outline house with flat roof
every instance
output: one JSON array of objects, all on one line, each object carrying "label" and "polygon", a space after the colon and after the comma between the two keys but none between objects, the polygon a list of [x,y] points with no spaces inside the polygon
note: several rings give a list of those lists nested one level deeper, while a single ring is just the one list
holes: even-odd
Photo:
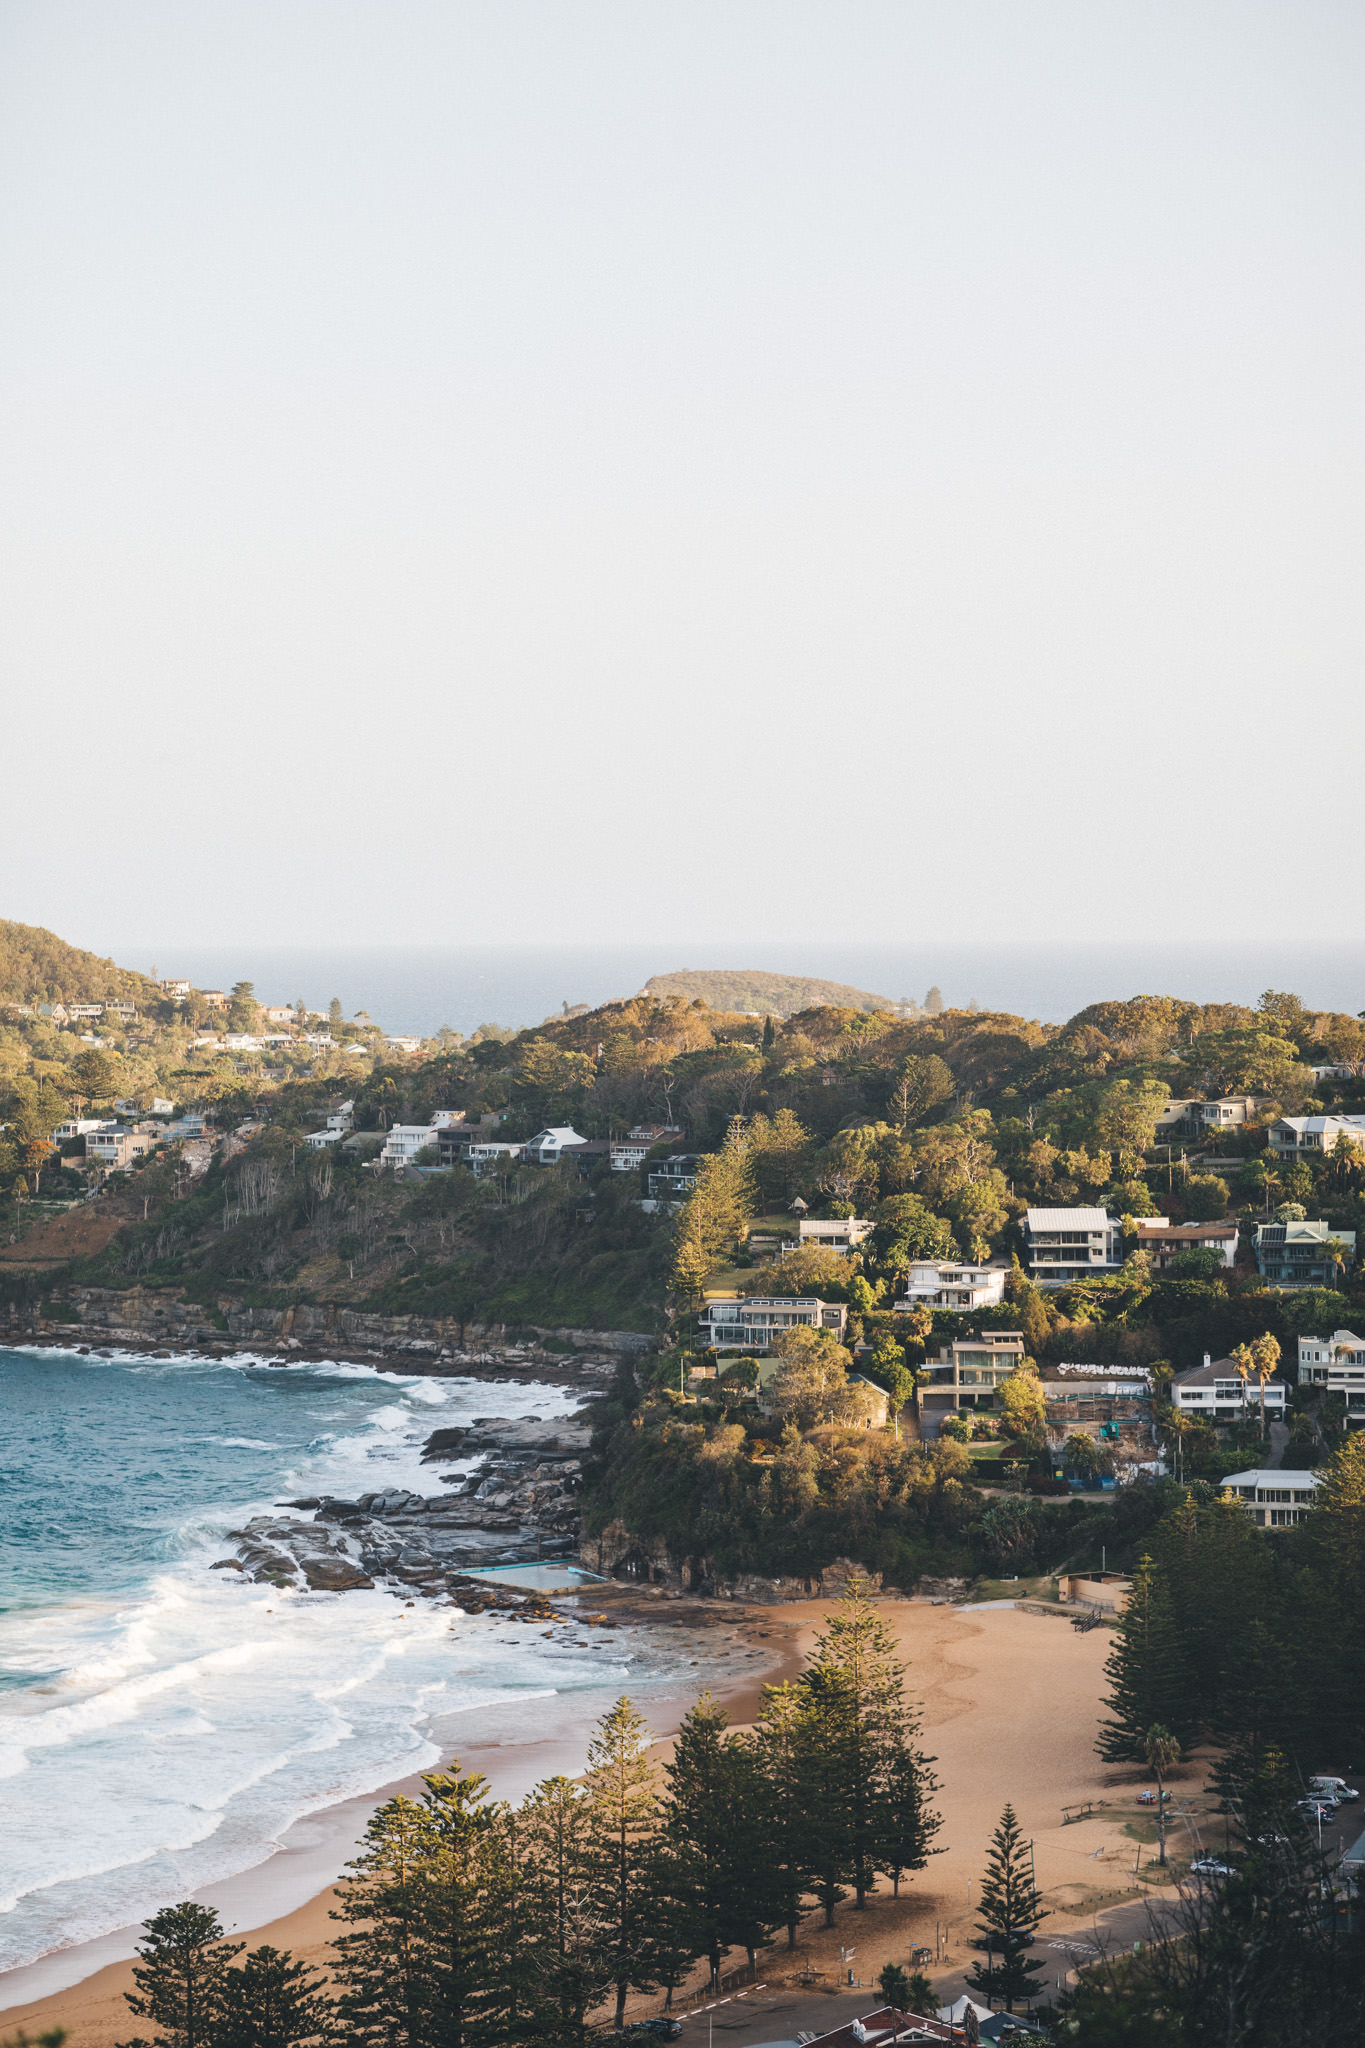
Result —
[{"label": "house with flat roof", "polygon": [[1308,1471],[1254,1468],[1230,1476],[1223,1481],[1223,1488],[1239,1497],[1258,1527],[1276,1528],[1296,1525],[1311,1510],[1320,1480],[1317,1474]]},{"label": "house with flat roof", "polygon": [[906,1313],[920,1306],[935,1310],[962,1312],[997,1305],[1003,1300],[1005,1280],[1009,1269],[1003,1264],[976,1265],[960,1261],[911,1261],[904,1294],[892,1303],[893,1312]]},{"label": "house with flat roof", "polygon": [[1137,1248],[1148,1253],[1154,1271],[1165,1271],[1181,1253],[1193,1250],[1217,1252],[1223,1266],[1229,1270],[1234,1266],[1239,1234],[1238,1222],[1234,1217],[1215,1222],[1172,1224],[1165,1218],[1157,1217],[1137,1220]]},{"label": "house with flat roof", "polygon": [[1330,1337],[1300,1336],[1298,1346],[1299,1381],[1301,1385],[1314,1386],[1346,1397],[1348,1423],[1365,1421],[1365,1339],[1345,1329],[1337,1329]]},{"label": "house with flat roof", "polygon": [[844,1304],[833,1304],[814,1297],[774,1297],[753,1296],[708,1299],[699,1320],[701,1343],[715,1349],[766,1349],[772,1341],[790,1329],[803,1326],[829,1330],[842,1340],[848,1314]]},{"label": "house with flat roof", "polygon": [[429,1147],[435,1149],[438,1145],[438,1128],[430,1124],[411,1125],[397,1123],[390,1127],[379,1155],[379,1164],[398,1170],[412,1163],[421,1151]]},{"label": "house with flat roof", "polygon": [[1099,1208],[1028,1208],[1022,1228],[1030,1276],[1041,1286],[1061,1285],[1074,1280],[1116,1272],[1122,1264],[1121,1224]]},{"label": "house with flat roof", "polygon": [[456,1157],[462,1158],[476,1178],[481,1177],[484,1173],[501,1165],[508,1165],[523,1154],[522,1144],[489,1139],[485,1137],[467,1138],[456,1129],[439,1133],[442,1163],[447,1163],[447,1146],[449,1146],[449,1163],[453,1163]]},{"label": "house with flat roof", "polygon": [[662,1160],[652,1163],[648,1169],[648,1198],[652,1201],[665,1201],[680,1202],[695,1187],[699,1154],[670,1154]]},{"label": "house with flat roof", "polygon": [[796,1225],[796,1237],[783,1239],[783,1252],[814,1245],[833,1250],[846,1256],[859,1245],[874,1227],[871,1221],[863,1219],[813,1219],[802,1217]]},{"label": "house with flat roof", "polygon": [[1022,1333],[991,1331],[978,1337],[956,1340],[940,1349],[938,1359],[926,1359],[928,1378],[919,1389],[919,1407],[922,1433],[927,1440],[938,1435],[946,1415],[959,1410],[997,1409],[999,1384],[1017,1370],[1026,1353]]},{"label": "house with flat roof", "polygon": [[121,1128],[103,1128],[85,1135],[86,1157],[111,1170],[125,1169],[137,1159],[152,1151],[157,1141],[153,1133]]},{"label": "house with flat roof", "polygon": [[1263,1400],[1266,1413],[1271,1420],[1282,1420],[1287,1396],[1286,1382],[1273,1376],[1263,1387],[1253,1375],[1243,1382],[1232,1357],[1213,1360],[1206,1352],[1202,1365],[1173,1376],[1170,1389],[1172,1407],[1210,1421],[1231,1421],[1252,1410],[1259,1411]]},{"label": "house with flat roof", "polygon": [[1349,1265],[1354,1260],[1355,1232],[1337,1229],[1324,1221],[1289,1220],[1260,1224],[1255,1231],[1254,1246],[1258,1269],[1267,1282],[1277,1288],[1334,1287],[1340,1278],[1340,1267],[1324,1248],[1334,1240],[1345,1247],[1344,1264]]}]

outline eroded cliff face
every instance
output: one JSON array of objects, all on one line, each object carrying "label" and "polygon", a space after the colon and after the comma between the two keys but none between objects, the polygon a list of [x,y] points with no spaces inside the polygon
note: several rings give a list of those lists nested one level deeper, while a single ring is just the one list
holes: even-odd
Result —
[{"label": "eroded cliff face", "polygon": [[669,1593],[740,1600],[751,1604],[774,1604],[791,1601],[839,1598],[855,1576],[872,1592],[882,1593],[882,1575],[841,1557],[814,1576],[768,1576],[749,1573],[727,1576],[705,1551],[675,1556],[662,1539],[637,1535],[618,1520],[609,1523],[598,1536],[584,1537],[579,1550],[584,1564],[608,1577],[654,1585]]},{"label": "eroded cliff face", "polygon": [[[338,1303],[262,1306],[245,1303],[226,1291],[209,1304],[187,1302],[172,1290],[71,1287],[55,1299],[35,1295],[26,1303],[0,1304],[0,1341],[195,1351],[217,1353],[246,1350],[403,1363],[406,1370],[456,1370],[480,1366],[536,1366],[537,1376],[552,1380],[566,1371],[571,1378],[609,1376],[621,1354],[646,1350],[651,1340],[637,1333],[541,1329],[515,1343],[506,1326],[463,1323],[455,1319],[381,1315]],[[553,1339],[557,1350],[546,1353],[541,1342]]]}]

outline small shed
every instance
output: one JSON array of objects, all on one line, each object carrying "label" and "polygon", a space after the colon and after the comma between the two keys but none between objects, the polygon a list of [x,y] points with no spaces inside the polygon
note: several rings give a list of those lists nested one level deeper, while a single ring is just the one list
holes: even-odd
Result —
[{"label": "small shed", "polygon": [[1064,1575],[1061,1580],[1059,1595],[1061,1601],[1087,1605],[1118,1613],[1123,1610],[1131,1589],[1131,1581],[1125,1574],[1105,1571],[1089,1571]]}]

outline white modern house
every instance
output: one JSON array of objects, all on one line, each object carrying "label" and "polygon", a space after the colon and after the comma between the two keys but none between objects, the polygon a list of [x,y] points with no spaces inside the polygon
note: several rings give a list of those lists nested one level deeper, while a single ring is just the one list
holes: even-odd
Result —
[{"label": "white modern house", "polygon": [[1345,1329],[1338,1329],[1328,1338],[1300,1336],[1298,1352],[1300,1384],[1319,1387],[1329,1392],[1342,1394],[1347,1399],[1347,1423],[1365,1421],[1365,1339]]},{"label": "white modern house", "polygon": [[1060,1285],[1073,1280],[1115,1273],[1122,1264],[1121,1224],[1103,1209],[1086,1207],[1066,1208],[1028,1208],[1023,1227],[1030,1276],[1041,1286]]},{"label": "white modern house", "polygon": [[566,1154],[587,1141],[571,1127],[549,1127],[538,1133],[521,1148],[524,1158],[530,1163],[545,1166],[557,1164]]},{"label": "white modern house", "polygon": [[1226,1490],[1241,1498],[1253,1520],[1261,1527],[1283,1527],[1296,1525],[1312,1507],[1319,1482],[1317,1474],[1308,1471],[1255,1468],[1229,1476],[1222,1483]]},{"label": "white modern house", "polygon": [[797,1237],[784,1239],[782,1247],[784,1251],[815,1245],[834,1250],[846,1256],[859,1245],[874,1227],[871,1221],[863,1219],[815,1219],[801,1218],[796,1227]]},{"label": "white modern house", "polygon": [[328,1126],[321,1130],[306,1134],[305,1142],[308,1147],[316,1151],[322,1151],[333,1145],[341,1142],[348,1132],[340,1126],[333,1127],[329,1121]]},{"label": "white modern house", "polygon": [[913,1261],[910,1266],[905,1294],[893,1302],[893,1312],[905,1313],[917,1307],[958,1312],[998,1305],[1003,1299],[1008,1268],[1002,1264],[972,1265],[959,1262]]},{"label": "white modern house", "polygon": [[1272,1378],[1263,1386],[1254,1376],[1244,1383],[1233,1359],[1225,1358],[1215,1361],[1206,1353],[1202,1365],[1179,1374],[1172,1379],[1170,1393],[1174,1408],[1211,1421],[1235,1420],[1246,1411],[1259,1410],[1263,1395],[1267,1417],[1274,1420],[1283,1418],[1288,1389],[1282,1380]]},{"label": "white modern house", "polygon": [[1340,1136],[1356,1146],[1365,1145],[1365,1115],[1324,1114],[1314,1116],[1282,1117],[1273,1124],[1269,1133],[1270,1146],[1277,1156],[1293,1159],[1331,1154]]},{"label": "white modern house", "polygon": [[1234,1217],[1215,1222],[1174,1225],[1163,1217],[1149,1217],[1137,1221],[1137,1247],[1149,1254],[1153,1270],[1165,1271],[1181,1253],[1193,1250],[1217,1252],[1224,1269],[1234,1267],[1240,1226]]},{"label": "white modern house", "polygon": [[412,1163],[424,1148],[437,1145],[437,1127],[432,1124],[396,1124],[390,1127],[379,1155],[379,1165],[399,1170]]},{"label": "white modern house", "polygon": [[848,1315],[844,1304],[830,1304],[813,1297],[752,1297],[709,1299],[698,1321],[702,1343],[715,1349],[765,1349],[774,1338],[795,1327],[804,1326],[830,1330],[841,1338]]}]

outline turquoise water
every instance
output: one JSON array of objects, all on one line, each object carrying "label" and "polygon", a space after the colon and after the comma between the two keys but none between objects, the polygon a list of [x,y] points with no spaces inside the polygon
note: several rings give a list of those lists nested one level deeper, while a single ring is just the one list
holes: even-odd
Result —
[{"label": "turquoise water", "polygon": [[298,1818],[432,1764],[452,1742],[490,1737],[526,1703],[600,1690],[605,1698],[666,1680],[672,1668],[632,1637],[577,1642],[372,1591],[284,1594],[211,1569],[232,1527],[294,1494],[352,1495],[390,1485],[439,1490],[419,1451],[430,1429],[487,1415],[557,1414],[576,1405],[576,1395],[549,1387],[398,1376],[355,1365],[267,1367],[258,1361],[83,1357],[50,1351],[0,1353],[0,1970],[140,1919],[157,1906],[259,1863]]}]

